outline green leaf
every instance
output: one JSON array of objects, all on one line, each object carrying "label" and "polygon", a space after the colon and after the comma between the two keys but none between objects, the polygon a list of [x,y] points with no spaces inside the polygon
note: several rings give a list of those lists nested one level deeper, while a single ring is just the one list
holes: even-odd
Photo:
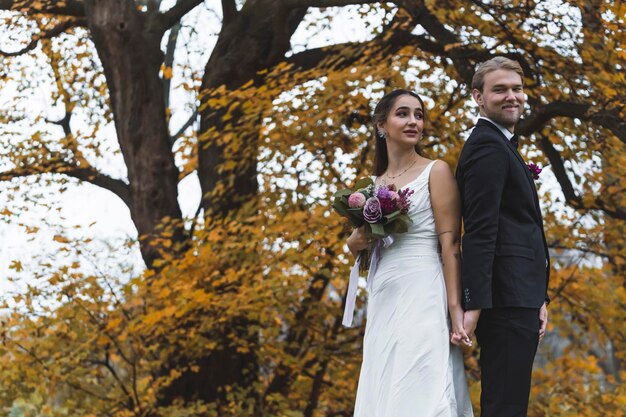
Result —
[{"label": "green leaf", "polygon": [[354,189],[358,190],[361,189],[369,187],[369,186],[374,184],[373,180],[371,178],[367,177],[366,178],[362,178],[356,181],[355,186],[354,184]]},{"label": "green leaf", "polygon": [[334,193],[333,197],[336,198],[340,198],[345,196],[346,198],[351,194],[355,192],[349,189],[343,189]]},{"label": "green leaf", "polygon": [[360,209],[349,208],[347,204],[343,200],[343,198],[336,198],[332,205],[331,205],[336,212],[342,216],[348,219],[354,227],[360,227],[364,222]]},{"label": "green leaf", "polygon": [[388,224],[392,222],[401,216],[402,216],[402,214],[400,210],[398,210],[383,217],[382,222],[384,224]]},{"label": "green leaf", "polygon": [[408,232],[409,225],[413,222],[412,221],[409,216],[405,214],[401,214],[395,218],[392,222],[385,224],[385,230],[388,234],[397,233],[404,233]]},{"label": "green leaf", "polygon": [[347,211],[355,216],[363,218],[362,217],[363,209],[361,208],[348,208]]},{"label": "green leaf", "polygon": [[385,231],[383,225],[378,223],[373,223],[375,224],[369,224],[371,229],[371,233],[372,237],[379,238],[383,238],[386,236]]}]

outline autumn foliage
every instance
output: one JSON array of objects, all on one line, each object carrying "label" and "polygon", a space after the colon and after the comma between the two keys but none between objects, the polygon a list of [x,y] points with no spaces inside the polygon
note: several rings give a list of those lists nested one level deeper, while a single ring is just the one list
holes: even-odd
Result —
[{"label": "autumn foliage", "polygon": [[[400,1],[368,5],[362,1],[264,0],[239,2],[223,0],[215,42],[199,70],[187,60],[175,60],[174,50],[191,49],[203,39],[193,38],[197,1],[69,0],[62,2],[0,0],[3,41],[0,45],[0,92],[12,92],[12,101],[0,110],[0,178],[6,198],[0,207],[7,222],[21,225],[24,232],[37,235],[38,227],[19,218],[34,205],[41,206],[56,191],[76,192],[76,183],[89,183],[109,191],[126,204],[139,237],[96,255],[88,240],[67,230],[50,238],[59,252],[53,259],[5,259],[24,291],[5,295],[0,352],[0,407],[11,416],[291,416],[296,417],[351,416],[359,369],[363,330],[363,309],[357,311],[355,329],[341,327],[341,310],[352,260],[344,243],[350,228],[329,208],[332,193],[371,173],[373,148],[370,115],[375,101],[391,88],[410,88],[425,98],[427,121],[424,153],[455,166],[465,137],[476,118],[468,87],[476,63],[500,53],[519,60],[524,68],[529,109],[519,128],[522,155],[545,168],[538,181],[547,236],[553,259],[549,332],[536,361],[530,416],[623,416],[626,408],[625,372],[626,268],[626,100],[625,4],[609,1]],[[340,11],[362,25],[368,39],[294,51],[289,44],[297,30],[322,31]],[[184,217],[177,199],[177,184],[197,172],[203,197],[196,214]],[[35,100],[40,88],[62,117],[50,119],[43,110],[35,119],[27,109]],[[466,364],[476,411],[479,395],[477,351],[466,351]],[[122,163],[127,172],[117,175],[106,172],[107,157]],[[129,265],[133,253],[140,253],[146,268],[136,273]],[[52,190],[49,195],[28,194],[32,185]],[[107,127],[116,133],[113,145],[102,136]],[[182,33],[193,37],[183,45],[175,40]],[[363,292],[356,305],[364,306]],[[37,64],[42,74],[31,74]],[[24,270],[38,272],[25,278]]]}]

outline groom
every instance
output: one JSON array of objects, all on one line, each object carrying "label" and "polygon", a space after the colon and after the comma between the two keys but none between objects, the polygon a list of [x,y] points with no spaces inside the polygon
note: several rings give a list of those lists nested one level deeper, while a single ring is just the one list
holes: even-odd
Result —
[{"label": "groom", "polygon": [[456,174],[462,198],[462,210],[465,234],[462,239],[462,276],[465,331],[471,336],[475,332],[480,347],[481,385],[481,417],[525,417],[527,413],[532,367],[538,344],[545,334],[547,320],[549,257],[535,184],[527,166],[517,149],[518,139],[514,131],[524,107],[523,73],[519,63],[503,57],[497,57],[480,64],[472,80],[473,97],[480,109],[480,118],[465,144],[459,160]]}]

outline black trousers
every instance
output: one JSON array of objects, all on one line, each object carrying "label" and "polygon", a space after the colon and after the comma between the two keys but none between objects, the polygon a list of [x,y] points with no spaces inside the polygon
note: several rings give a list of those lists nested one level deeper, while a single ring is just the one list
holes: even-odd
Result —
[{"label": "black trousers", "polygon": [[539,317],[539,309],[527,308],[508,307],[506,308],[482,309],[475,333],[481,349],[480,354],[481,378],[481,417],[526,417],[530,392],[532,365],[537,350],[540,324]]}]

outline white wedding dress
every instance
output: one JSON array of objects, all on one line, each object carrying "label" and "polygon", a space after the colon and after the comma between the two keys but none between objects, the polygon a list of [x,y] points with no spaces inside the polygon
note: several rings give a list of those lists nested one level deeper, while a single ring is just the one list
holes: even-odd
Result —
[{"label": "white wedding dress", "polygon": [[413,190],[409,212],[412,221],[408,233],[394,235],[394,242],[387,248],[382,249],[379,263],[369,287],[366,329],[364,339],[363,361],[359,380],[354,417],[474,417],[465,376],[462,352],[460,348],[450,344],[446,291],[428,185],[433,160],[418,177],[406,186]]}]

